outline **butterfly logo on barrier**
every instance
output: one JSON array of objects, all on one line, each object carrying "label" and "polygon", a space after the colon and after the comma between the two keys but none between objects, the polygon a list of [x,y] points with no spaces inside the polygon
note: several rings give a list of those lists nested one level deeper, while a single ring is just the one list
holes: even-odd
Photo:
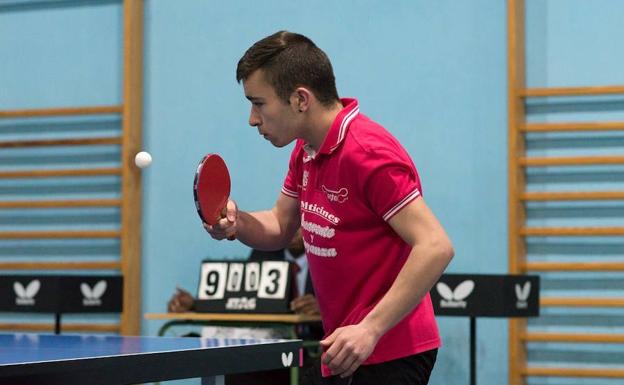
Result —
[{"label": "butterfly logo on barrier", "polygon": [[528,307],[527,301],[530,294],[531,288],[531,282],[527,281],[524,285],[516,284],[515,289],[516,296],[518,300],[516,304],[517,308],[524,309]]},{"label": "butterfly logo on barrier", "polygon": [[442,282],[437,282],[436,288],[441,297],[443,298],[440,303],[440,307],[449,308],[466,308],[467,304],[465,300],[472,292],[475,286],[474,281],[470,280],[466,280],[457,286],[453,292],[448,285]]},{"label": "butterfly logo on barrier", "polygon": [[102,304],[101,299],[107,288],[107,283],[103,279],[95,284],[92,289],[87,283],[81,283],[80,288],[83,295],[84,296],[83,301],[83,306],[99,306]]},{"label": "butterfly logo on barrier", "polygon": [[291,352],[285,353],[283,352],[281,356],[283,366],[285,367],[289,367],[292,365],[293,361],[293,353]]},{"label": "butterfly logo on barrier", "polygon": [[13,285],[16,296],[16,304],[22,306],[31,306],[35,304],[35,298],[40,288],[41,284],[39,280],[33,280],[25,287],[19,282],[14,282],[14,285]]}]

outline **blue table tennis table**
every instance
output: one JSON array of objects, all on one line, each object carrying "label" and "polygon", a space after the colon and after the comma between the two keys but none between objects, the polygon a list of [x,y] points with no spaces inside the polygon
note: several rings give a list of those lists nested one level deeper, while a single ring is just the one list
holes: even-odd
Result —
[{"label": "blue table tennis table", "polygon": [[0,384],[57,385],[112,385],[133,384],[189,378],[202,378],[202,384],[223,384],[223,375],[227,374],[275,369],[300,365],[301,340],[262,340],[155,337],[130,337],[87,335],[60,335],[20,333],[16,334],[0,334]]}]

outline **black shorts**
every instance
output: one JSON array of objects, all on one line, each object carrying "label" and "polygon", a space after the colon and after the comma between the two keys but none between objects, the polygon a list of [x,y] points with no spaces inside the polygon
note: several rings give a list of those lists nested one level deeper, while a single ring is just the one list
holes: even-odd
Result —
[{"label": "black shorts", "polygon": [[437,354],[437,349],[435,349],[414,355],[378,364],[366,365],[360,366],[355,372],[351,378],[342,378],[335,376],[324,378],[320,376],[320,361],[319,359],[316,366],[305,372],[300,385],[378,385],[382,384],[387,385],[427,385],[436,360]]}]

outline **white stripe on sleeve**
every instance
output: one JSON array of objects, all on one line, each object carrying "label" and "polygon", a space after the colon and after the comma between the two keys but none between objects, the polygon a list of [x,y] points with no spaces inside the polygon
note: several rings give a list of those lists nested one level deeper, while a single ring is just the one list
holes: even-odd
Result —
[{"label": "white stripe on sleeve", "polygon": [[416,189],[405,197],[398,203],[384,214],[383,217],[384,221],[388,221],[391,217],[416,198],[421,195],[420,194],[420,190]]},{"label": "white stripe on sleeve", "polygon": [[299,196],[298,192],[293,191],[289,190],[284,187],[282,187],[281,192],[286,195],[294,198],[298,198]]}]

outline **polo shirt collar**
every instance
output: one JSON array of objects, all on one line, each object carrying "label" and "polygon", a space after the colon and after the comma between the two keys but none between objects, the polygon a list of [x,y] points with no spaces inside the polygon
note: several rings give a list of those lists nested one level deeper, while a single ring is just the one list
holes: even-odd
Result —
[{"label": "polo shirt collar", "polygon": [[359,114],[359,105],[357,99],[351,98],[342,98],[341,101],[343,108],[337,115],[328,132],[319,151],[315,154],[313,149],[309,145],[305,144],[304,149],[310,157],[314,157],[319,154],[330,154],[341,144],[345,137],[351,121]]}]

